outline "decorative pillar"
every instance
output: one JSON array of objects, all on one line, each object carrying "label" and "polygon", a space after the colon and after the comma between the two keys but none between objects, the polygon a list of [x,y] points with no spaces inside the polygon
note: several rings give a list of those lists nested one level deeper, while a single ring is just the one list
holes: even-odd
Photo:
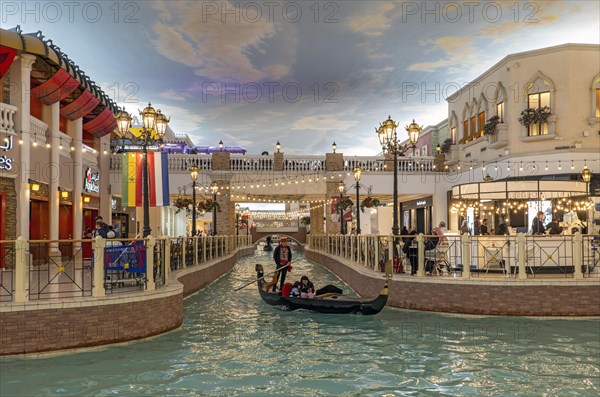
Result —
[{"label": "decorative pillar", "polygon": [[[99,181],[100,195],[99,215],[103,217],[105,223],[112,224],[112,198],[110,180],[110,155],[108,154],[104,154],[104,150],[110,153],[110,133],[100,138],[100,144],[99,148],[95,148],[98,150],[98,168],[100,177]],[[163,210],[161,206],[159,210]],[[162,234],[166,234],[164,230]]]},{"label": "decorative pillar", "polygon": [[[328,179],[326,183],[326,201],[330,203],[326,205],[326,228],[325,232],[328,234],[337,234],[340,230],[340,222],[335,222],[332,218],[332,214],[335,213],[332,209],[333,205],[330,200],[335,197],[339,197],[340,193],[338,189],[339,179]],[[343,171],[344,164],[343,153],[326,153],[325,167],[325,171],[330,172]]]},{"label": "decorative pillar", "polygon": [[11,87],[10,102],[16,106],[17,110],[13,117],[15,131],[20,132],[18,139],[22,139],[23,143],[20,145],[20,166],[21,170],[20,177],[15,184],[16,186],[18,203],[17,208],[17,230],[16,235],[29,239],[29,227],[30,213],[29,209],[30,195],[28,183],[30,169],[30,135],[31,129],[30,110],[31,74],[32,66],[36,58],[35,56],[22,53],[13,63],[10,69],[11,83]]},{"label": "decorative pillar", "polygon": [[421,233],[417,235],[416,240],[418,245],[417,248],[417,264],[418,268],[416,274],[417,277],[425,277],[425,242],[424,235]]},{"label": "decorative pillar", "polygon": [[[60,129],[59,123],[60,113],[60,102],[56,102],[48,106],[43,106],[43,119],[48,125],[48,130],[49,142],[51,146],[49,153],[50,166],[48,170],[49,186],[49,240],[59,240],[59,199],[60,165],[59,161]],[[51,251],[58,251],[58,247],[52,246]]]},{"label": "decorative pillar", "polygon": [[576,232],[572,241],[573,262],[574,268],[574,279],[583,279],[582,264],[584,263],[583,258],[583,238],[582,233]]},{"label": "decorative pillar", "polygon": [[278,152],[280,153],[275,152],[277,153],[274,153],[274,158],[273,171],[283,171],[284,169],[283,165],[284,163],[284,153]]},{"label": "decorative pillar", "polygon": [[75,120],[67,122],[67,133],[72,139],[72,143],[71,143],[75,150],[71,152],[73,163],[73,190],[72,194],[73,202],[73,239],[78,240],[82,239],[83,225],[82,195],[83,191],[83,164],[82,141],[82,117]]},{"label": "decorative pillar", "polygon": [[462,261],[463,265],[462,278],[470,278],[471,276],[470,272],[471,256],[470,250],[471,244],[471,237],[467,232],[461,236],[462,254]]},{"label": "decorative pillar", "polygon": [[14,303],[19,303],[27,301],[27,256],[29,255],[27,251],[27,241],[20,235],[15,242],[15,268],[14,283],[15,281],[13,300]]},{"label": "decorative pillar", "polygon": [[319,205],[310,204],[310,219],[311,217],[310,227],[311,235],[324,235],[323,209],[324,204],[317,204]]},{"label": "decorative pillar", "polygon": [[154,248],[156,243],[155,239],[152,235],[148,235],[146,242],[146,267],[147,289],[149,291],[153,291],[157,288],[155,286],[154,273]]},{"label": "decorative pillar", "polygon": [[105,296],[104,279],[104,259],[106,243],[106,239],[102,238],[101,236],[97,236],[93,242],[93,249],[94,261],[95,265],[93,269],[93,280],[92,297],[101,297]]},{"label": "decorative pillar", "polygon": [[517,261],[519,274],[517,279],[527,279],[526,266],[526,249],[525,245],[526,243],[526,239],[525,234],[521,233],[517,233]]}]

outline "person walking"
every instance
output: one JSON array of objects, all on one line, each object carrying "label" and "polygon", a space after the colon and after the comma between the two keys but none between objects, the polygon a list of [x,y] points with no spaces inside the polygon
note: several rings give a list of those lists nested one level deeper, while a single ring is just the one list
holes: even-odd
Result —
[{"label": "person walking", "polygon": [[[275,248],[273,257],[275,262],[276,268],[278,271],[278,277],[280,284],[279,290],[281,291],[285,282],[287,272],[291,266],[287,265],[292,261],[292,252],[288,244],[288,237],[282,237],[279,241],[279,245]],[[273,290],[275,291],[275,286],[273,286]]]}]

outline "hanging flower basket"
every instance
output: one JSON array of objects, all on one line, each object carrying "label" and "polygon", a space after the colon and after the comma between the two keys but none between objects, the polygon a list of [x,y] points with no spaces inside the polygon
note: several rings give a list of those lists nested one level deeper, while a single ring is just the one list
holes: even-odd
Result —
[{"label": "hanging flower basket", "polygon": [[489,136],[493,135],[496,131],[497,126],[500,122],[500,117],[496,115],[487,120],[484,126],[484,134]]},{"label": "hanging flower basket", "polygon": [[521,116],[518,120],[523,126],[528,127],[533,124],[538,124],[540,125],[546,123],[551,115],[550,108],[546,106],[541,108],[529,108],[525,109],[521,112]]},{"label": "hanging flower basket", "polygon": [[441,147],[441,153],[446,154],[450,152],[452,144],[452,139],[448,138],[442,143]]},{"label": "hanging flower basket", "polygon": [[310,223],[310,216],[305,216],[301,218],[300,222],[304,225],[309,225]]},{"label": "hanging flower basket", "polygon": [[221,212],[220,204],[212,199],[207,199],[203,201],[202,201],[197,204],[197,209],[202,212],[212,212],[216,207],[217,212]]},{"label": "hanging flower basket", "polygon": [[365,208],[369,208],[378,206],[381,204],[379,199],[370,197],[366,197],[360,204],[361,213],[362,212],[364,212]]},{"label": "hanging flower basket", "polygon": [[342,200],[338,201],[336,209],[338,211],[339,211],[341,207],[343,212],[344,211],[349,208],[353,206],[353,201],[349,198],[343,198]]},{"label": "hanging flower basket", "polygon": [[181,197],[177,197],[173,203],[173,206],[177,208],[178,209],[174,212],[178,214],[181,210],[186,209],[187,212],[191,209],[189,208],[192,204],[192,200],[188,198]]}]

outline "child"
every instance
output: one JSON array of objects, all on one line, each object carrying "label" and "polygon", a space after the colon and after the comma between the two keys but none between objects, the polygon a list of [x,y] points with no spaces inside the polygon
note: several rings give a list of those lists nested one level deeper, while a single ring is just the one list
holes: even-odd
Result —
[{"label": "child", "polygon": [[292,289],[290,293],[290,297],[299,297],[300,295],[300,293],[301,283],[298,281],[294,283]]}]

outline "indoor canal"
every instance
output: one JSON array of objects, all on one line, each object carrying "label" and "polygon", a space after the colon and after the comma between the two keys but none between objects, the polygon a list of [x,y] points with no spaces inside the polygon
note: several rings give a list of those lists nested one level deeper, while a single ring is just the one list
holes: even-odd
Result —
[{"label": "indoor canal", "polygon": [[[323,396],[598,396],[600,387],[600,324],[598,320],[575,320],[458,316],[386,308],[376,316],[318,314],[310,312],[286,312],[263,303],[254,284],[238,291],[233,291],[255,277],[254,263],[263,263],[267,272],[275,268],[269,256],[260,253],[239,260],[233,270],[184,302],[185,318],[181,328],[164,335],[141,341],[67,354],[32,358],[5,358],[0,361],[0,397],[87,396]],[[301,259],[287,276],[291,282],[306,274],[319,287],[328,284],[342,286],[346,294],[352,290],[324,267]]]}]

